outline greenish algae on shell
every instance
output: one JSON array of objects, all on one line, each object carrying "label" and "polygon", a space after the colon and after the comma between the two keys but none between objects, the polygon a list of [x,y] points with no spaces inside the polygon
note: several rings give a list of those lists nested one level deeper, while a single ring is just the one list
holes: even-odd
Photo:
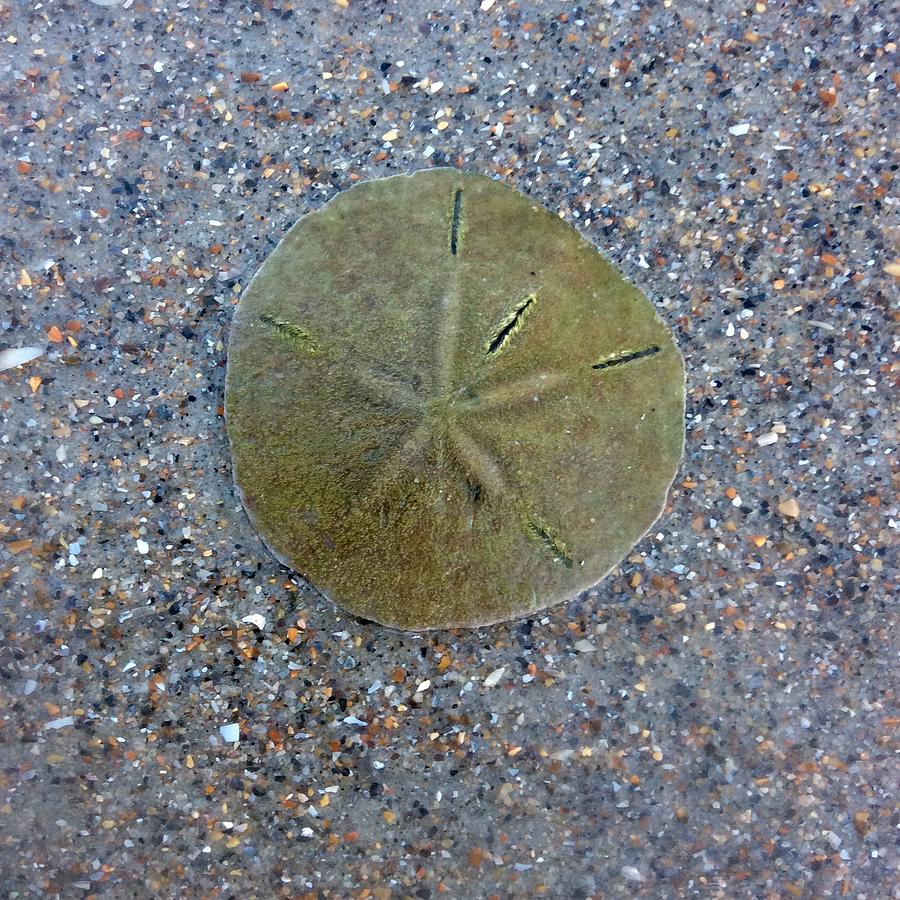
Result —
[{"label": "greenish algae on shell", "polygon": [[536,612],[590,588],[621,560],[658,517],[682,455],[684,430],[684,369],[680,352],[649,301],[569,225],[512,188],[485,177],[443,168],[358,184],[298,222],[260,268],[236,309],[229,342],[225,405],[236,483],[250,518],[276,557],[352,613],[395,627],[409,629],[483,625]]}]

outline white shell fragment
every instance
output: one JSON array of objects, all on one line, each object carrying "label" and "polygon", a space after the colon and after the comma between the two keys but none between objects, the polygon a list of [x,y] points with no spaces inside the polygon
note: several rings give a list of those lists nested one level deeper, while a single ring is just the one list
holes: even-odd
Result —
[{"label": "white shell fragment", "polygon": [[222,738],[226,743],[234,743],[240,740],[240,732],[239,723],[235,722],[220,726],[219,730]]},{"label": "white shell fragment", "polygon": [[43,727],[44,730],[56,730],[73,725],[75,720],[73,716],[64,717],[49,721]]},{"label": "white shell fragment", "polygon": [[27,363],[43,355],[43,350],[36,347],[23,347],[0,350],[0,371],[4,371]]}]

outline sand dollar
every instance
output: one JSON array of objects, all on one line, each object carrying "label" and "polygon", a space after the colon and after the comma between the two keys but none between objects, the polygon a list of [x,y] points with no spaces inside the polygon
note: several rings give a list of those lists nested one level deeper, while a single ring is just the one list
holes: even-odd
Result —
[{"label": "sand dollar", "polygon": [[486,177],[445,168],[358,184],[295,224],[256,274],[236,309],[228,349],[226,412],[236,483],[247,512],[273,554],[338,603],[360,616],[405,629],[481,625],[535,612],[587,590],[616,565],[659,516],[683,451],[684,364],[670,332],[649,301],[566,222],[517,191]]}]

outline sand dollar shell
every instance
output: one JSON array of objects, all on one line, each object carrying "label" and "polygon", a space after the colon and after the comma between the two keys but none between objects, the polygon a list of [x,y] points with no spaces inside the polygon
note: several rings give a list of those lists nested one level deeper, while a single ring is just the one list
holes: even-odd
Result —
[{"label": "sand dollar shell", "polygon": [[341,605],[363,617],[405,629],[481,625],[535,612],[587,590],[616,565],[659,516],[683,451],[684,372],[681,354],[650,302],[569,225],[519,192],[485,176],[435,169],[358,184],[297,223],[261,267],[236,308],[229,345],[225,404],[236,482],[253,523],[276,556]]}]

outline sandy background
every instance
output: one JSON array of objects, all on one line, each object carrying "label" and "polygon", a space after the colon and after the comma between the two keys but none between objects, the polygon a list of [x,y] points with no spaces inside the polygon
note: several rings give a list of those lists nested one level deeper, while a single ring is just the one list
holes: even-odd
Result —
[{"label": "sandy background", "polygon": [[[422,3],[333,3],[15,3],[1,7],[0,341],[45,348],[41,359],[0,375],[0,603],[0,869],[5,897],[884,897],[891,891],[896,662],[893,609],[896,515],[891,479],[892,312],[896,299],[896,19],[879,3]],[[405,636],[349,618],[297,582],[264,552],[233,491],[221,408],[227,328],[242,287],[295,218],[358,180],[440,164],[481,171],[510,182],[570,220],[648,294],[676,334],[688,364],[687,452],[665,514],[619,569],[588,595],[543,617],[484,630]]]}]

